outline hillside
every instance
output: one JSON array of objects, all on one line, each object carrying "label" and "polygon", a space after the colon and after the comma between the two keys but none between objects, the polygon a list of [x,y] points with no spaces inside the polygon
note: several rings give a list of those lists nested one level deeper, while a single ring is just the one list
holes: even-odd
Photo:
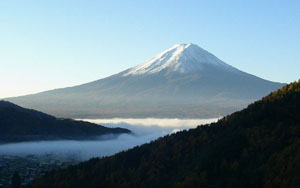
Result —
[{"label": "hillside", "polygon": [[82,121],[77,121],[70,119],[58,119],[53,116],[34,110],[28,109],[23,108],[12,103],[5,101],[0,101],[0,142],[14,142],[21,141],[44,140],[69,139],[92,139],[105,134],[113,134],[130,133],[130,131],[126,129],[120,128],[109,128],[102,126]]},{"label": "hillside", "polygon": [[163,137],[155,141],[112,156],[101,159],[95,158],[76,166],[72,166],[66,169],[53,172],[35,181],[33,185],[34,188],[68,188],[81,187],[92,188],[96,187],[111,188],[126,188],[130,187],[149,188],[164,188],[168,187],[185,188],[196,188],[200,187],[221,188],[244,187],[242,188],[279,187],[297,188],[300,184],[300,79],[299,81],[285,86],[279,90],[250,105],[246,109],[232,114],[215,123]]},{"label": "hillside", "polygon": [[31,95],[24,96],[6,99],[7,100],[26,107],[36,109],[59,117],[84,118],[169,118],[213,118],[223,116],[242,109],[252,102],[282,87],[283,84],[265,80],[237,69],[222,61],[212,54],[196,45],[190,43],[188,44],[178,44],[162,52],[148,60],[138,65],[111,76],[88,83],[77,86],[53,90]]}]

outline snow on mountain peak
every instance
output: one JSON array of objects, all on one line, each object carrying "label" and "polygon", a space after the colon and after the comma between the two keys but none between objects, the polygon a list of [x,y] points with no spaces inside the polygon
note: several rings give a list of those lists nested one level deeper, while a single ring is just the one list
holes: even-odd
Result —
[{"label": "snow on mountain peak", "polygon": [[192,43],[186,44],[177,44],[170,48],[155,56],[149,60],[134,67],[126,71],[123,75],[124,76],[134,75],[149,74],[157,73],[163,70],[171,71],[181,73],[188,73],[195,72],[203,70],[204,66],[207,65],[215,66],[216,67],[229,70],[234,68],[220,60],[216,57],[207,51]]}]

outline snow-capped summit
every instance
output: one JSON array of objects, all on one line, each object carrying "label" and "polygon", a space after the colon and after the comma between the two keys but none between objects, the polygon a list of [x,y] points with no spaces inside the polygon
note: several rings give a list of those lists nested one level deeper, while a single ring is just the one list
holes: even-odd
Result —
[{"label": "snow-capped summit", "polygon": [[243,108],[250,103],[281,87],[282,84],[268,81],[239,70],[225,63],[207,51],[193,44],[178,44],[168,49],[139,65],[108,77],[77,86],[48,91],[36,94],[7,99],[7,100],[26,107],[36,109],[61,117],[84,118],[151,118],[155,117],[162,118],[198,118],[219,117]]},{"label": "snow-capped summit", "polygon": [[186,73],[197,72],[203,70],[207,66],[214,66],[215,68],[224,69],[230,71],[234,71],[235,69],[229,65],[225,63],[216,57],[212,54],[196,45],[191,43],[186,44],[177,44],[170,48],[155,56],[149,60],[140,64],[140,65],[134,67],[125,72],[123,76],[135,75],[146,74],[151,74],[159,72],[163,70],[171,71],[181,73]]}]

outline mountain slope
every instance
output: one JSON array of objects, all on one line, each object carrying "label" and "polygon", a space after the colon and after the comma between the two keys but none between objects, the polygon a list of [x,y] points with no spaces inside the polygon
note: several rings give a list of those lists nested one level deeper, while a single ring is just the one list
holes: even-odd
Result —
[{"label": "mountain slope", "polygon": [[106,134],[113,134],[130,133],[130,131],[126,129],[118,128],[109,128],[94,124],[82,121],[75,121],[71,119],[58,119],[54,117],[35,110],[27,109],[21,107],[6,101],[0,101],[0,143],[3,142],[29,141],[34,140],[44,140],[67,139],[90,139]]},{"label": "mountain slope", "polygon": [[228,116],[215,123],[163,137],[155,141],[112,156],[101,159],[93,159],[76,166],[72,166],[66,169],[53,172],[35,181],[33,185],[34,188],[61,187],[67,188],[76,187],[84,187],[89,188],[96,187],[111,188],[116,187],[123,188],[127,187],[156,188],[174,187],[183,188],[205,187],[214,188],[230,188],[234,187],[253,188],[285,187],[294,188],[298,187],[300,183],[300,159],[300,80],[288,85],[277,91],[250,105],[245,109]]},{"label": "mountain slope", "polygon": [[73,87],[54,90],[32,95],[6,99],[17,104],[36,109],[61,117],[86,118],[138,117],[183,118],[199,118],[218,117],[235,111],[281,87],[283,84],[271,82],[243,72],[223,62],[213,55],[197,46],[193,44],[179,44],[161,53],[149,60],[137,66],[112,76],[89,83]]}]

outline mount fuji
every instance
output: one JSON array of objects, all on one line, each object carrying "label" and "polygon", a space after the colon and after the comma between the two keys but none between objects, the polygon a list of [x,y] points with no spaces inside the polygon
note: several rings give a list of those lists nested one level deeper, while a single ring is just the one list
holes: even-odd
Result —
[{"label": "mount fuji", "polygon": [[124,76],[134,75],[151,74],[158,73],[163,70],[167,70],[168,73],[172,73],[176,72],[179,73],[186,74],[204,71],[205,66],[213,66],[213,67],[229,71],[235,71],[237,70],[225,63],[220,60],[208,52],[202,49],[196,45],[191,43],[187,44],[178,44],[154,57],[150,60],[137,66],[130,69],[124,73]]},{"label": "mount fuji", "polygon": [[144,118],[148,117],[169,118],[205,118],[222,116],[243,108],[250,103],[260,98],[281,87],[283,84],[265,80],[237,69],[225,63],[212,54],[196,45],[190,43],[188,44],[178,44],[166,50],[147,61],[141,64],[109,77],[92,82],[77,86],[48,91],[36,94],[5,99],[26,107],[36,109],[61,117],[84,118]]}]

